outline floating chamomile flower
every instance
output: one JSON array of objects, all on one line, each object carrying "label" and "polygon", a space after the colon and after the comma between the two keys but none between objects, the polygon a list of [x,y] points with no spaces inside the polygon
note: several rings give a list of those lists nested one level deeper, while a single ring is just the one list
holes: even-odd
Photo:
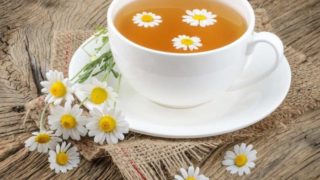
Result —
[{"label": "floating chamomile flower", "polygon": [[54,71],[50,70],[50,71],[46,73],[47,81],[43,81],[40,83],[43,87],[42,92],[47,94],[45,101],[49,103],[53,103],[56,105],[60,104],[63,100],[64,100],[71,103],[74,99],[72,93],[71,82],[66,77],[65,80],[62,72]]},{"label": "floating chamomile flower", "polygon": [[61,173],[66,173],[67,171],[77,167],[80,161],[79,153],[77,152],[77,148],[75,147],[71,147],[70,149],[71,144],[70,143],[66,144],[66,142],[62,142],[62,144],[57,144],[55,150],[50,150],[48,159],[50,163],[50,169],[55,170],[56,173],[63,172]]},{"label": "floating chamomile flower", "polygon": [[184,51],[191,50],[191,51],[196,50],[200,47],[202,46],[201,40],[200,38],[195,36],[191,37],[186,35],[178,35],[180,36],[176,37],[172,40],[173,44],[173,46],[177,49],[183,49]]},{"label": "floating chamomile flower", "polygon": [[155,14],[150,12],[143,12],[135,15],[132,20],[133,20],[134,24],[136,24],[140,27],[145,27],[145,28],[158,26],[162,21],[161,16]]},{"label": "floating chamomile flower", "polygon": [[113,109],[109,109],[105,105],[102,110],[95,108],[94,109],[90,111],[90,116],[91,114],[92,118],[86,126],[89,131],[88,134],[89,136],[94,137],[94,142],[101,144],[101,145],[105,143],[105,141],[109,144],[117,144],[119,139],[122,140],[124,139],[124,133],[128,133],[129,129],[129,125],[120,111],[117,111]]},{"label": "floating chamomile flower", "polygon": [[83,126],[85,126],[87,122],[85,118],[82,115],[83,110],[81,109],[79,105],[74,105],[72,108],[70,103],[66,103],[64,107],[63,107],[59,105],[53,107],[51,111],[51,113],[48,117],[48,122],[50,126],[50,129],[55,130],[56,130],[55,135],[59,136],[63,135],[63,139],[67,139],[70,137],[75,140],[80,140],[80,136],[85,136],[87,133],[87,129]]},{"label": "floating chamomile flower", "polygon": [[192,10],[187,10],[186,13],[188,15],[184,15],[183,18],[183,22],[185,22],[192,26],[199,26],[204,27],[212,25],[213,25],[218,21],[214,18],[216,18],[216,15],[211,12],[206,10],[207,9],[198,10],[200,9],[196,9]]},{"label": "floating chamomile flower", "polygon": [[190,166],[187,170],[183,168],[180,169],[181,175],[176,175],[174,176],[175,180],[209,180],[209,178],[201,174],[201,175],[199,174],[200,170],[198,166],[195,170],[193,166]]},{"label": "floating chamomile flower", "polygon": [[250,168],[254,168],[255,166],[254,160],[255,162],[256,158],[257,150],[252,150],[253,146],[252,145],[246,146],[246,144],[242,143],[241,146],[237,145],[234,146],[234,152],[232,151],[227,151],[224,158],[225,160],[221,163],[224,165],[229,166],[225,169],[228,171],[232,174],[238,173],[239,176],[241,176],[245,173],[246,174],[250,174]]},{"label": "floating chamomile flower", "polygon": [[54,136],[52,133],[52,131],[41,131],[39,132],[33,132],[32,135],[34,136],[32,136],[25,141],[25,147],[26,147],[31,151],[33,151],[37,149],[38,152],[43,153],[47,153],[49,149],[53,149],[55,148],[57,143],[63,141],[58,137]]},{"label": "floating chamomile flower", "polygon": [[106,105],[110,107],[112,107],[117,100],[118,96],[116,92],[112,89],[114,88],[108,86],[106,82],[102,82],[100,81],[96,78],[91,78],[91,79],[82,84],[77,85],[77,89],[78,93],[83,99],[87,98],[87,100],[83,102],[86,105],[90,105],[94,107],[101,108]]}]

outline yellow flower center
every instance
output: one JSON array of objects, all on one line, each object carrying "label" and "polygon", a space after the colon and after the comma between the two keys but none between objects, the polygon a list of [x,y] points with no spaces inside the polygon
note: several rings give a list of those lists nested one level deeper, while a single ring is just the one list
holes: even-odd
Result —
[{"label": "yellow flower center", "polygon": [[48,143],[51,139],[51,138],[48,134],[42,133],[38,134],[35,138],[35,141],[40,144],[44,144]]},{"label": "yellow flower center", "polygon": [[201,21],[202,20],[206,20],[207,19],[206,16],[202,15],[194,15],[193,18],[195,20]]},{"label": "yellow flower center", "polygon": [[194,43],[192,39],[188,38],[184,38],[186,39],[182,39],[181,42],[184,46],[185,45],[189,46],[193,44]]},{"label": "yellow flower center", "polygon": [[103,88],[99,87],[95,87],[92,91],[90,97],[91,102],[95,104],[100,104],[104,102],[108,97],[108,92]]},{"label": "yellow flower center", "polygon": [[56,81],[58,82],[53,83],[50,89],[50,93],[55,97],[61,97],[65,96],[65,95],[67,92],[67,90],[65,86],[61,81]]},{"label": "yellow flower center", "polygon": [[76,119],[71,115],[69,114],[65,114],[61,117],[60,122],[61,126],[64,128],[68,129],[75,128],[77,124],[77,123]]},{"label": "yellow flower center", "polygon": [[107,116],[103,116],[99,121],[99,127],[102,131],[106,132],[110,132],[114,130],[116,126],[116,122],[114,118],[108,115]]},{"label": "yellow flower center", "polygon": [[56,156],[56,163],[62,166],[67,164],[69,159],[68,155],[64,152],[59,152]]},{"label": "yellow flower center", "polygon": [[155,19],[150,15],[143,15],[141,18],[142,21],[145,22],[151,22]]},{"label": "yellow flower center", "polygon": [[244,166],[247,162],[248,160],[246,155],[242,154],[238,155],[235,159],[235,162],[236,166],[240,167]]},{"label": "yellow flower center", "polygon": [[187,180],[195,180],[197,179],[193,176],[190,176],[185,179]]}]

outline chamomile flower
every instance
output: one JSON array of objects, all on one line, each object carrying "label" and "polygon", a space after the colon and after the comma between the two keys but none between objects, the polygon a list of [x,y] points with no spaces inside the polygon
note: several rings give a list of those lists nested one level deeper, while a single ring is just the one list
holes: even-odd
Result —
[{"label": "chamomile flower", "polygon": [[256,150],[252,150],[253,146],[252,145],[246,146],[247,145],[243,143],[239,146],[240,145],[235,145],[234,148],[234,152],[232,151],[227,151],[224,158],[225,160],[221,163],[224,165],[229,166],[225,169],[228,171],[232,174],[238,173],[239,176],[241,176],[245,173],[246,174],[250,174],[250,168],[254,168],[255,167],[255,163],[254,162],[256,159],[256,154],[257,154]]},{"label": "chamomile flower", "polygon": [[98,143],[102,145],[106,142],[109,144],[114,144],[118,143],[118,140],[123,140],[124,138],[124,133],[128,133],[129,129],[129,125],[120,111],[117,111],[113,109],[108,109],[105,105],[102,110],[95,108],[94,109],[90,111],[90,116],[91,114],[92,118],[86,126],[89,130],[88,135],[92,137],[94,137],[94,142]]},{"label": "chamomile flower", "polygon": [[60,138],[53,135],[52,132],[53,131],[41,131],[39,132],[33,132],[32,135],[34,136],[32,136],[25,141],[25,147],[26,147],[31,151],[37,150],[38,152],[43,153],[47,153],[49,149],[53,149],[55,148],[57,143],[62,141],[61,140]]},{"label": "chamomile flower", "polygon": [[87,98],[87,100],[83,103],[92,107],[102,108],[103,106],[107,105],[111,108],[117,100],[118,96],[116,92],[112,89],[114,88],[108,86],[106,82],[102,82],[100,81],[96,78],[92,78],[86,82],[82,84],[77,85],[76,90],[77,88],[77,92],[83,99]]},{"label": "chamomile flower", "polygon": [[178,35],[180,36],[176,37],[172,40],[173,44],[173,46],[177,49],[183,49],[184,51],[191,50],[189,51],[198,50],[202,45],[201,40],[200,38],[195,36],[191,37],[186,35]]},{"label": "chamomile flower", "polygon": [[132,20],[133,20],[133,23],[138,25],[139,27],[143,27],[145,28],[158,26],[162,21],[161,16],[155,14],[150,12],[143,12],[135,15]]},{"label": "chamomile flower", "polygon": [[216,18],[217,16],[211,12],[206,10],[207,9],[200,9],[202,10],[196,9],[191,10],[186,10],[186,15],[183,16],[183,22],[185,22],[192,26],[199,26],[204,27],[208,26],[213,25],[217,22]]},{"label": "chamomile flower", "polygon": [[198,166],[195,170],[193,166],[190,166],[187,170],[183,168],[180,169],[181,175],[176,175],[174,176],[175,180],[209,180],[209,178],[201,174],[201,175],[199,174],[200,170]]},{"label": "chamomile flower", "polygon": [[55,135],[60,136],[62,135],[63,139],[67,139],[70,137],[75,140],[80,140],[80,136],[85,136],[87,133],[87,129],[83,126],[85,126],[87,122],[85,118],[81,115],[83,111],[80,107],[79,105],[74,105],[72,108],[70,103],[66,103],[64,107],[63,107],[59,105],[55,106],[51,109],[51,113],[48,117],[48,122],[50,126],[50,129],[55,130],[56,130]]},{"label": "chamomile flower", "polygon": [[71,103],[74,99],[72,93],[71,83],[66,77],[65,80],[62,72],[54,71],[50,70],[50,71],[46,73],[47,81],[43,81],[40,83],[43,87],[42,92],[47,94],[45,101],[49,103],[53,103],[56,105],[60,104],[63,100],[64,100]]},{"label": "chamomile flower", "polygon": [[79,154],[76,147],[70,147],[71,145],[70,143],[62,142],[62,144],[57,144],[55,150],[50,150],[48,159],[50,164],[50,169],[55,170],[56,173],[63,172],[61,173],[66,173],[67,171],[72,169],[78,166],[80,159]]}]

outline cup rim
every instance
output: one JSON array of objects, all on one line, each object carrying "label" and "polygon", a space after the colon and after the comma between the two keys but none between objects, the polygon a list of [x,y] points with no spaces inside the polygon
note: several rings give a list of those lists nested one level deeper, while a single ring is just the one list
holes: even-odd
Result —
[{"label": "cup rim", "polygon": [[249,20],[247,30],[241,36],[241,37],[231,43],[228,44],[219,48],[214,49],[201,52],[183,53],[168,52],[159,50],[152,49],[138,44],[130,40],[120,33],[116,27],[115,26],[113,20],[113,18],[111,18],[111,15],[114,10],[116,1],[118,0],[114,0],[110,5],[107,14],[107,20],[108,28],[112,28],[117,36],[132,46],[133,46],[141,50],[160,55],[179,56],[177,57],[192,56],[205,55],[213,53],[216,53],[235,46],[241,42],[244,38],[253,32],[255,24],[255,15],[252,7],[248,1],[246,0],[240,0],[245,6],[249,12]]}]

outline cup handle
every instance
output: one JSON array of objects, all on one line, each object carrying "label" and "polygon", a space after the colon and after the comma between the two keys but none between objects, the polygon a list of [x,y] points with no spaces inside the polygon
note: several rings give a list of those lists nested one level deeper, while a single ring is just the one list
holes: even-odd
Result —
[{"label": "cup handle", "polygon": [[[258,43],[266,43],[272,47],[275,52],[276,57],[274,62],[272,66],[269,69],[254,77],[246,79],[236,83],[229,88],[228,91],[232,91],[240,89],[248,86],[249,85],[254,84],[262,80],[270,75],[279,65],[280,60],[283,58],[284,49],[283,44],[279,37],[276,35],[272,33],[268,32],[262,32],[258,33],[254,33],[252,42],[249,45],[246,54],[247,56],[251,55],[254,51],[255,48]],[[248,63],[248,61],[246,66],[247,68]]]}]

